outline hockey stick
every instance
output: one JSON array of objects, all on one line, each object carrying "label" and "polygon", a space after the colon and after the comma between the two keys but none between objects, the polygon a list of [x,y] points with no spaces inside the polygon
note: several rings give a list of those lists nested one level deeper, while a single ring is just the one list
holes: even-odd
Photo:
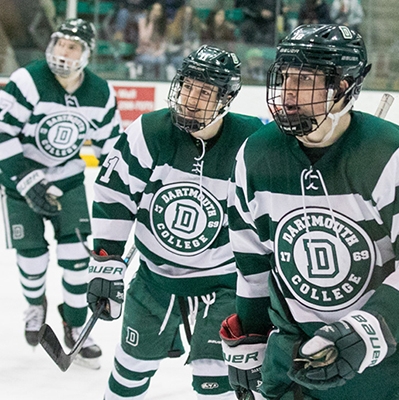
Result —
[{"label": "hockey stick", "polygon": [[[51,358],[64,373],[67,370],[81,349],[83,345],[106,306],[106,302],[103,298],[97,305],[92,315],[84,327],[80,335],[75,344],[69,353],[65,353],[61,344],[51,327],[47,324],[43,324],[39,331],[39,342],[41,345]],[[128,266],[133,259],[137,249],[134,244],[130,249],[124,260]],[[88,252],[91,253],[87,246],[83,243],[80,231],[76,228],[76,232],[79,239],[83,244]]]},{"label": "hockey stick", "polygon": [[51,327],[47,324],[43,324],[39,332],[39,342],[51,358],[64,373],[67,370],[81,349],[83,345],[93,328],[99,317],[105,308],[106,304],[106,301],[102,301],[97,304],[96,309],[84,327],[76,343],[68,354],[65,353],[57,337]]},{"label": "hockey stick", "polygon": [[387,93],[384,93],[382,97],[374,115],[380,118],[384,119],[390,108],[394,100],[393,96]]},{"label": "hockey stick", "polygon": [[11,234],[9,220],[8,210],[7,203],[7,197],[4,186],[0,184],[0,208],[3,219],[4,232],[5,240],[5,248],[7,249],[12,249]]},{"label": "hockey stick", "polygon": [[[136,246],[133,244],[130,249],[126,255],[124,259],[124,262],[128,265],[129,265],[135,254],[137,250]],[[92,255],[92,252],[85,243],[82,236],[80,231],[78,227],[77,229],[76,227],[75,232],[79,240],[83,246],[90,256]]]}]

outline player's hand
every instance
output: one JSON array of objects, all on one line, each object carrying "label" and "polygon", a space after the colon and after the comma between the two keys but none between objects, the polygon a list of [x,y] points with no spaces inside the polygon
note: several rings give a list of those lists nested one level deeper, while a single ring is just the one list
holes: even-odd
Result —
[{"label": "player's hand", "polygon": [[251,334],[247,335],[243,333],[240,321],[237,314],[233,314],[226,318],[222,323],[220,331],[220,335],[222,342],[223,355],[225,362],[228,366],[229,381],[236,394],[238,399],[253,399],[252,391],[257,392],[262,382],[260,370],[264,359],[267,339],[266,335]]},{"label": "player's hand", "polygon": [[31,170],[18,176],[17,179],[16,189],[25,199],[30,208],[35,212],[45,217],[52,217],[57,215],[61,209],[61,204],[58,199],[63,193],[60,189],[53,184],[49,183],[45,178],[45,176],[42,170]]},{"label": "player's hand", "polygon": [[362,373],[367,367],[371,367],[378,364],[386,357],[394,353],[396,349],[396,342],[383,318],[363,311],[353,311],[339,321],[324,326],[316,331],[313,338],[303,344],[299,351],[299,357],[294,360],[294,365],[288,374],[293,381],[310,389],[324,390],[343,385],[358,373]]},{"label": "player's hand", "polygon": [[109,256],[104,250],[101,250],[99,255],[92,253],[89,266],[89,280],[87,292],[87,301],[91,310],[94,311],[98,302],[102,299],[107,301],[105,309],[100,316],[100,319],[107,320],[113,320],[120,317],[122,310],[122,304],[124,300],[124,286],[123,279],[127,266],[120,256],[113,255]]}]

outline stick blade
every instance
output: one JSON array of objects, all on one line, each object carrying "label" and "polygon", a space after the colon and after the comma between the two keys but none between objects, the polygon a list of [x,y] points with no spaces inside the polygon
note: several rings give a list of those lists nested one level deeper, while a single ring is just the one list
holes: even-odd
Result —
[{"label": "stick blade", "polygon": [[39,332],[39,342],[44,349],[50,357],[63,372],[67,370],[71,364],[73,360],[64,351],[59,341],[51,327],[47,324],[43,324]]}]

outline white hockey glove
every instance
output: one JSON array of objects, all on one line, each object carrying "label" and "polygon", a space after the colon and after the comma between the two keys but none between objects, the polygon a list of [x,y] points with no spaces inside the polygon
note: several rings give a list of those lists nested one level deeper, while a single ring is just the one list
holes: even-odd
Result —
[{"label": "white hockey glove", "polygon": [[355,377],[356,373],[361,373],[367,368],[378,364],[385,358],[393,354],[396,349],[396,342],[384,320],[381,316],[362,311],[353,311],[339,321],[323,326],[314,333],[314,337],[302,345],[299,351],[299,358],[294,360],[294,365],[288,374],[295,382],[310,389],[324,390],[343,385],[349,380]]},{"label": "white hockey glove", "polygon": [[87,301],[91,310],[94,311],[98,302],[104,298],[107,302],[105,309],[99,317],[104,320],[113,320],[120,317],[122,310],[122,306],[124,299],[124,285],[123,280],[127,266],[120,256],[108,255],[104,250],[100,250],[99,255],[93,252],[90,261],[88,275],[89,273],[89,279],[87,293]]},{"label": "white hockey glove", "polygon": [[265,355],[266,344],[268,336],[264,335],[251,334],[247,335],[243,333],[240,321],[237,314],[232,314],[223,321],[219,332],[222,342],[223,355],[225,362],[228,366],[228,374],[230,384],[235,391],[238,399],[254,399],[252,392],[257,392],[262,382],[261,377],[261,368]]},{"label": "white hockey glove", "polygon": [[57,187],[46,180],[42,170],[30,170],[18,176],[17,181],[16,189],[25,199],[30,208],[35,212],[45,217],[49,217],[56,216],[61,209],[61,204],[58,200],[58,197],[62,196],[63,192]]}]

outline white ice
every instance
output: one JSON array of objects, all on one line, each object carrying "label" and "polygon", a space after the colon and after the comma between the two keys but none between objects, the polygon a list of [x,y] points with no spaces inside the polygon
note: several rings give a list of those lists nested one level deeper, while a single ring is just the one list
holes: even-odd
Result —
[{"label": "white ice", "polygon": [[[11,400],[102,400],[104,391],[113,362],[114,349],[120,335],[121,319],[112,322],[98,321],[93,331],[93,336],[102,349],[101,366],[100,370],[90,370],[73,364],[66,372],[61,372],[40,345],[34,349],[26,343],[24,336],[24,328],[23,313],[27,306],[20,286],[14,250],[5,249],[4,234],[2,226],[0,232],[0,322],[0,399]],[[185,364],[186,354],[177,359],[167,359],[162,362],[159,370],[153,379],[146,400],[170,399],[177,400],[192,400],[197,399],[191,388],[191,368]],[[57,305],[62,302],[61,291],[61,268],[56,264],[51,228],[46,236],[50,244],[51,259],[47,276],[47,287],[48,311],[47,322],[54,330],[59,340],[63,339],[61,320],[57,310]],[[86,184],[89,202],[92,198],[92,185],[98,168],[88,168],[86,172]],[[128,269],[128,279],[137,266],[137,257]]]}]

